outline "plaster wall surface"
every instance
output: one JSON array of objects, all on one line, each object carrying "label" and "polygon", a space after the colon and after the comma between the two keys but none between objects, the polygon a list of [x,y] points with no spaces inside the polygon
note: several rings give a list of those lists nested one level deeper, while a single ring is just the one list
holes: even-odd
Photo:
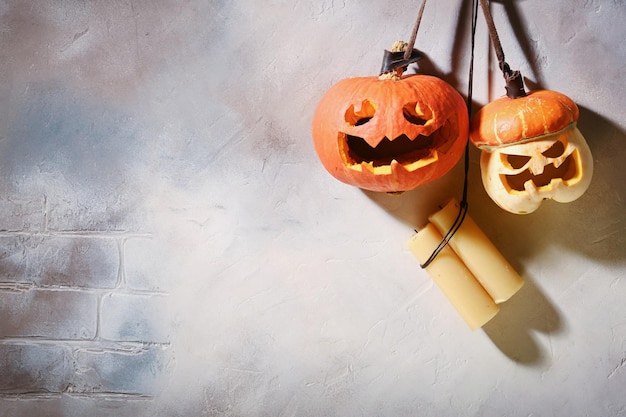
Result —
[{"label": "plaster wall surface", "polygon": [[[538,211],[522,217],[502,211],[487,196],[480,180],[477,149],[470,150],[470,214],[522,276],[526,284],[483,329],[471,332],[406,247],[406,241],[444,199],[460,195],[463,171],[460,164],[441,179],[399,196],[365,192],[334,180],[317,161],[309,130],[314,109],[326,89],[344,77],[377,74],[383,51],[398,39],[409,39],[419,2],[293,1],[44,1],[0,0],[0,416],[626,416],[626,124],[625,117],[626,3],[620,0],[502,1],[491,6],[509,65],[525,74],[528,87],[553,89],[569,95],[581,107],[579,125],[594,155],[595,171],[590,188],[580,199],[566,205],[546,200]],[[428,56],[414,70],[440,76],[465,95],[468,87],[470,2],[446,0],[427,3],[415,46]],[[474,75],[474,110],[505,93],[483,20],[479,14]]]}]

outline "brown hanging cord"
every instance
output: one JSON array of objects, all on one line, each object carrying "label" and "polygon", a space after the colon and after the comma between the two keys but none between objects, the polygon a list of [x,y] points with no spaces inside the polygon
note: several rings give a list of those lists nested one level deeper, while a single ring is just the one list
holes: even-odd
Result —
[{"label": "brown hanging cord", "polygon": [[404,60],[409,59],[409,58],[414,47],[417,35],[425,7],[426,3],[426,0],[422,0],[420,8],[413,30],[411,37],[407,45],[406,51],[404,53]]},{"label": "brown hanging cord", "polygon": [[[489,7],[488,0],[480,0],[480,4],[486,21],[492,43],[498,59],[499,65],[505,79],[507,96],[513,99],[526,96],[521,74],[518,70],[513,71],[506,62],[503,50]],[[466,215],[468,207],[467,199],[468,181],[469,157],[469,141],[466,145],[464,160],[464,180],[463,197],[460,203],[460,210],[453,224],[431,255],[421,266],[423,269],[427,267],[445,247],[461,225]],[[471,51],[468,87],[467,103],[468,115],[471,119],[471,109],[473,85],[473,70],[475,43],[475,38],[477,14],[478,5],[477,0],[473,0],[472,5]]]},{"label": "brown hanging cord", "polygon": [[400,76],[407,68],[409,64],[414,63],[423,58],[423,54],[418,50],[414,48],[415,41],[425,7],[426,0],[422,0],[420,8],[413,30],[410,40],[406,45],[405,51],[393,51],[384,50],[383,62],[380,71],[380,75],[387,73],[396,72]]},{"label": "brown hanging cord", "polygon": [[[467,213],[468,207],[468,187],[469,161],[469,141],[466,143],[464,155],[464,178],[462,199],[460,203],[460,207],[459,212],[453,224],[428,259],[420,265],[422,269],[428,267],[446,246],[462,224]],[[469,70],[468,91],[466,104],[467,104],[468,117],[471,117],[471,110],[473,91],[473,73],[474,61],[475,39],[476,26],[478,10],[478,3],[473,0],[472,7],[471,42],[471,50]]]},{"label": "brown hanging cord", "polygon": [[508,97],[513,98],[517,98],[526,96],[526,93],[524,89],[523,79],[520,72],[516,70],[514,71],[510,69],[509,65],[505,62],[505,58],[503,50],[490,10],[488,0],[480,0],[481,7],[485,18],[489,33],[498,61],[500,70],[502,71],[506,83],[505,87]]}]

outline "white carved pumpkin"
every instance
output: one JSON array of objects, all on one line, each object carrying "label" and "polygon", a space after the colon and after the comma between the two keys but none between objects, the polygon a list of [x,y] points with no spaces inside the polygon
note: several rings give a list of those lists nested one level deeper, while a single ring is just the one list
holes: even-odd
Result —
[{"label": "white carved pumpkin", "polygon": [[516,214],[526,214],[537,210],[543,200],[550,199],[563,203],[574,201],[586,191],[591,181],[593,169],[593,160],[590,149],[576,125],[579,113],[576,105],[567,97],[554,91],[542,90],[529,93],[526,97],[512,99],[505,96],[490,103],[481,109],[473,119],[470,134],[471,141],[482,150],[480,166],[483,184],[489,196],[503,209]]}]

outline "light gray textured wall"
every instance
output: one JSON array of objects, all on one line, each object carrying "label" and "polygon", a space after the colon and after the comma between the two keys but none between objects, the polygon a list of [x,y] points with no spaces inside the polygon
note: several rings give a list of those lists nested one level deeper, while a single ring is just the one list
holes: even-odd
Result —
[{"label": "light gray textured wall", "polygon": [[[567,205],[547,202],[533,215],[515,216],[498,210],[479,184],[477,151],[471,150],[470,213],[527,281],[524,288],[483,331],[470,332],[405,247],[406,240],[443,199],[459,193],[462,170],[458,166],[447,177],[398,197],[363,192],[333,180],[318,163],[310,138],[311,115],[325,90],[343,77],[376,74],[384,48],[410,35],[419,2],[331,1],[25,1],[0,1],[0,416],[253,416],[626,415],[626,280],[626,177],[625,122],[626,4],[622,0],[495,1],[492,8],[509,63],[527,76],[529,85],[562,91],[581,105],[580,127],[594,153],[595,175],[587,194]],[[420,69],[441,76],[464,93],[467,89],[469,1],[429,1],[416,45],[429,56]],[[477,108],[503,93],[482,18],[478,20],[474,100]]]}]

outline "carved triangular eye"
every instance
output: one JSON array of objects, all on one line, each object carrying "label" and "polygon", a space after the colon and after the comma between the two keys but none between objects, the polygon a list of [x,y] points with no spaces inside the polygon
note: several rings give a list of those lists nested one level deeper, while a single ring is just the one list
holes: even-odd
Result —
[{"label": "carved triangular eye", "polygon": [[531,157],[522,155],[516,155],[502,154],[502,156],[506,159],[506,163],[512,168],[515,169],[519,169],[523,167],[530,161]]},{"label": "carved triangular eye", "polygon": [[424,126],[429,120],[433,116],[430,113],[430,109],[428,109],[428,114],[421,114],[426,112],[420,110],[416,102],[406,104],[403,108],[403,116],[409,123],[421,126]]},{"label": "carved triangular eye", "polygon": [[345,114],[345,119],[348,124],[352,126],[359,126],[364,124],[371,120],[375,114],[376,110],[375,106],[371,101],[366,99],[362,103],[360,109],[356,110],[354,105],[351,105],[348,109]]},{"label": "carved triangular eye", "polygon": [[560,156],[564,153],[565,149],[565,145],[560,141],[556,141],[550,148],[543,152],[542,151],[542,155],[548,158],[556,158]]},{"label": "carved triangular eye", "polygon": [[364,124],[368,122],[373,118],[371,117],[364,117],[366,118],[362,118],[358,119],[354,125],[355,126],[359,126]]}]

